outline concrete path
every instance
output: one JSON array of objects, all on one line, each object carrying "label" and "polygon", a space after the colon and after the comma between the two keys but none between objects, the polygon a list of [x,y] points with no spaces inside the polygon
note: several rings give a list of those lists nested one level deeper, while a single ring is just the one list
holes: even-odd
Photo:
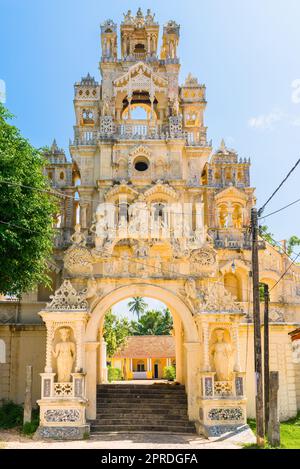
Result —
[{"label": "concrete path", "polygon": [[0,432],[0,448],[3,449],[99,449],[195,449],[241,449],[243,443],[255,442],[252,432],[246,431],[234,436],[224,436],[209,440],[197,435],[176,434],[162,434],[154,433],[149,435],[144,433],[137,434],[119,433],[110,433],[91,436],[89,440],[64,442],[54,441],[35,440],[27,437],[21,436],[15,431],[4,431]]}]

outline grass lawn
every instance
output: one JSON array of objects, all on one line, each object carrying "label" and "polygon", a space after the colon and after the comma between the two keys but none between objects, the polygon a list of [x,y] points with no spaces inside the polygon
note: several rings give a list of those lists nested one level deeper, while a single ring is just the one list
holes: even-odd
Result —
[{"label": "grass lawn", "polygon": [[[289,449],[300,449],[300,411],[296,417],[285,422],[281,422],[280,427],[280,433],[281,443],[280,448]],[[253,419],[249,419],[248,423],[250,427],[255,434],[256,428],[256,421]],[[245,448],[258,448],[256,444],[252,444],[250,445],[245,445]],[[272,448],[266,444],[266,448]]]}]

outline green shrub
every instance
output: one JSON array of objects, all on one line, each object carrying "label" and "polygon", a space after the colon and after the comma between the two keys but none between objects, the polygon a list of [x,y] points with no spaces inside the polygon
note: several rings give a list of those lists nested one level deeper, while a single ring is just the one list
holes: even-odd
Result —
[{"label": "green shrub", "polygon": [[169,381],[174,381],[176,377],[176,370],[174,366],[165,366],[163,370],[163,378],[168,380]]},{"label": "green shrub", "polygon": [[40,409],[36,408],[32,410],[32,418],[31,422],[27,422],[24,424],[23,425],[22,429],[22,433],[26,435],[32,435],[37,429],[39,425],[39,410]]},{"label": "green shrub", "polygon": [[16,404],[14,402],[10,401],[5,401],[1,407],[0,408],[0,428],[5,429],[7,429],[22,425],[23,417],[23,409],[22,405]]},{"label": "green shrub", "polygon": [[118,368],[108,367],[108,380],[109,382],[118,380],[117,381],[122,379],[122,373],[120,369]]},{"label": "green shrub", "polygon": [[27,422],[24,424],[23,425],[22,429],[22,433],[26,435],[32,435],[36,430],[38,426],[38,423],[31,421],[32,422]]}]

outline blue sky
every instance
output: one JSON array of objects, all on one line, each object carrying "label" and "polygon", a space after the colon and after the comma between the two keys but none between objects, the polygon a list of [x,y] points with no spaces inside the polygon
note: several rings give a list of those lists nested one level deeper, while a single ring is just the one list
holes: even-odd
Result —
[{"label": "blue sky", "polygon": [[[128,305],[129,300],[130,302],[130,298],[125,300],[121,301],[112,307],[112,312],[120,317],[125,318],[127,318],[131,320],[137,320],[137,317],[132,314],[129,310]],[[147,305],[146,310],[164,310],[166,307],[166,305],[160,301],[152,298],[144,297],[144,301],[145,301]]]},{"label": "blue sky", "polygon": [[[67,149],[74,122],[73,103],[73,84],[88,72],[99,79],[98,64],[100,57],[100,23],[109,17],[120,24],[122,13],[130,9],[135,13],[139,5],[145,11],[150,5],[161,25],[171,18],[182,24],[179,53],[182,65],[180,78],[182,82],[189,71],[198,76],[199,81],[206,84],[208,104],[205,121],[208,128],[208,136],[213,139],[213,145],[217,148],[222,137],[243,157],[251,157],[252,165],[251,177],[252,185],[256,187],[259,207],[263,203],[300,155],[300,80],[300,63],[299,56],[300,30],[299,26],[300,4],[299,0],[209,0],[162,1],[80,0],[0,0],[0,78],[6,82],[7,101],[6,105],[17,116],[16,124],[35,146],[49,145],[55,136],[59,145]],[[276,239],[280,240],[293,234],[300,234],[300,204],[268,219],[268,224]],[[272,211],[299,197],[300,167],[264,212]]]}]

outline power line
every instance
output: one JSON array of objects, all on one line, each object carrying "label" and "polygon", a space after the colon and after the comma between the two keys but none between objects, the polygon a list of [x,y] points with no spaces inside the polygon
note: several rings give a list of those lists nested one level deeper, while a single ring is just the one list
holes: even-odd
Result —
[{"label": "power line", "polygon": [[295,164],[291,169],[286,176],[275,190],[267,200],[264,204],[258,211],[258,216],[260,217],[262,213],[266,206],[271,200],[283,185],[285,182],[296,168],[300,162],[300,157]]},{"label": "power line", "polygon": [[283,210],[299,202],[300,202],[300,198],[296,200],[283,207],[268,214],[260,217],[257,219],[261,220],[271,216],[282,211]]},{"label": "power line", "polygon": [[[284,254],[292,260],[291,256],[290,254],[298,255],[296,254],[299,254],[291,250],[289,254],[289,252],[283,248],[282,244],[278,241],[273,238],[272,235],[264,230],[262,230],[262,226],[258,227],[266,234],[271,238],[271,239]],[[265,240],[266,241],[268,242],[269,241]],[[270,244],[272,245],[273,244],[269,243]]]},{"label": "power line", "polygon": [[283,278],[287,273],[295,262],[298,257],[300,256],[300,251],[297,255],[292,261],[288,267],[278,280],[273,286],[270,290],[270,292],[272,291]]}]

